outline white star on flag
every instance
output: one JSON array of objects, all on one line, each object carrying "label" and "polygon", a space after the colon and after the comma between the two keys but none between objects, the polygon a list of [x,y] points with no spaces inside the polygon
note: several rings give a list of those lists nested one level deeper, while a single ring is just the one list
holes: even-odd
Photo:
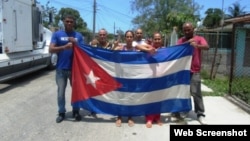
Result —
[{"label": "white star on flag", "polygon": [[96,88],[96,83],[94,83],[98,80],[100,80],[100,78],[95,76],[92,70],[91,70],[89,74],[87,75],[84,74],[86,79],[87,79],[87,80],[86,84],[90,84],[94,87]]}]

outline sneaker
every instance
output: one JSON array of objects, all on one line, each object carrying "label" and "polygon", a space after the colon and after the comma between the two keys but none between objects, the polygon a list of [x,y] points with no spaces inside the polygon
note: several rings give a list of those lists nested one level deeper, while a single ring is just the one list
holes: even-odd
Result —
[{"label": "sneaker", "polygon": [[79,111],[73,111],[73,115],[72,113],[73,117],[73,119],[74,117],[76,121],[81,121],[82,118],[80,114],[79,115]]},{"label": "sneaker", "polygon": [[180,113],[172,113],[171,116],[171,121],[177,121],[178,122],[179,121],[183,121],[184,119],[181,115]]},{"label": "sneaker", "polygon": [[63,121],[65,117],[65,113],[59,113],[58,117],[56,118],[56,122],[59,123]]},{"label": "sneaker", "polygon": [[187,118],[189,113],[190,112],[181,112],[180,115],[183,119]]},{"label": "sneaker", "polygon": [[198,122],[199,121],[201,125],[206,125],[207,124],[205,120],[205,117],[203,116],[199,116],[198,118]]},{"label": "sneaker", "polygon": [[97,114],[94,112],[92,112],[88,115],[93,117],[96,118],[97,118]]}]

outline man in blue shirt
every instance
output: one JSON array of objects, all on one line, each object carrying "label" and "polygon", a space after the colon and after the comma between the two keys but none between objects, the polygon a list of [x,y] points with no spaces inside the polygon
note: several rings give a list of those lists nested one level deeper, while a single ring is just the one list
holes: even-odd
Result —
[{"label": "man in blue shirt", "polygon": [[[66,109],[65,106],[66,101],[65,98],[65,92],[68,80],[70,81],[70,86],[72,81],[71,73],[73,57],[73,48],[74,44],[82,44],[84,43],[82,34],[78,32],[74,31],[75,22],[75,18],[74,17],[70,15],[66,15],[63,21],[65,29],[54,32],[52,36],[50,45],[49,50],[52,53],[56,53],[58,57],[56,68],[56,83],[58,88],[57,90],[57,94],[58,112],[59,114],[56,120],[57,124],[64,120],[65,116]],[[80,121],[82,117],[79,113],[80,108],[78,107],[73,107],[73,117],[76,121]]]}]

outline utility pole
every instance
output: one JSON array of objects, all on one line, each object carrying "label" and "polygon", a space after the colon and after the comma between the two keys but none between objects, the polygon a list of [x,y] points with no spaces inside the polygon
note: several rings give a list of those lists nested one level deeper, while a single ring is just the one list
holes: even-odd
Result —
[{"label": "utility pole", "polygon": [[[219,46],[219,36],[220,38],[220,43],[221,41],[220,47],[222,47],[222,36],[224,35],[222,35],[224,23],[224,0],[222,0],[222,6],[221,10],[222,12],[222,16],[221,14],[222,18],[220,23],[221,29],[221,31],[218,30],[217,33],[216,47],[214,51],[214,56],[212,61],[212,65],[210,74],[210,78],[211,80],[215,79],[216,73],[217,72],[219,63],[215,63],[217,62],[215,61],[219,62],[217,60],[217,54]],[[215,67],[216,70],[214,70],[215,64],[216,65],[216,69]],[[219,54],[220,56],[221,59],[221,54]]]},{"label": "utility pole", "polygon": [[114,23],[114,36],[115,34],[115,21]]},{"label": "utility pole", "polygon": [[96,17],[96,0],[94,0],[93,9],[93,40],[95,37],[95,31]]},{"label": "utility pole", "polygon": [[114,40],[115,38],[115,27],[116,29],[115,25],[115,21],[114,24]]}]

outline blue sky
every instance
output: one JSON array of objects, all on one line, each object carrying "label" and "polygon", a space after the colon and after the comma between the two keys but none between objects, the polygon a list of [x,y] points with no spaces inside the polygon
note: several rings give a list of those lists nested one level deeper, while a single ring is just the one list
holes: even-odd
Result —
[{"label": "blue sky", "polygon": [[[131,21],[136,15],[136,13],[133,13],[130,6],[130,0],[96,0],[97,4],[96,21],[96,26],[95,31],[97,31],[102,28],[106,28],[109,33],[114,33],[114,30],[120,29],[124,31],[128,30],[133,28]],[[88,25],[89,30],[93,30],[93,2],[94,0],[37,0],[37,1],[41,2],[42,5],[47,5],[45,4],[49,1],[49,6],[52,7],[52,6],[58,9],[58,10],[63,7],[68,7],[73,8],[79,11],[81,15],[81,16]],[[250,12],[250,0],[193,0],[200,5],[203,5],[204,7],[200,12],[203,18],[204,16],[204,12],[209,8],[218,8],[223,9],[227,14],[227,8],[236,2],[239,2],[242,7],[245,6],[245,12],[246,10],[249,14]]]}]

